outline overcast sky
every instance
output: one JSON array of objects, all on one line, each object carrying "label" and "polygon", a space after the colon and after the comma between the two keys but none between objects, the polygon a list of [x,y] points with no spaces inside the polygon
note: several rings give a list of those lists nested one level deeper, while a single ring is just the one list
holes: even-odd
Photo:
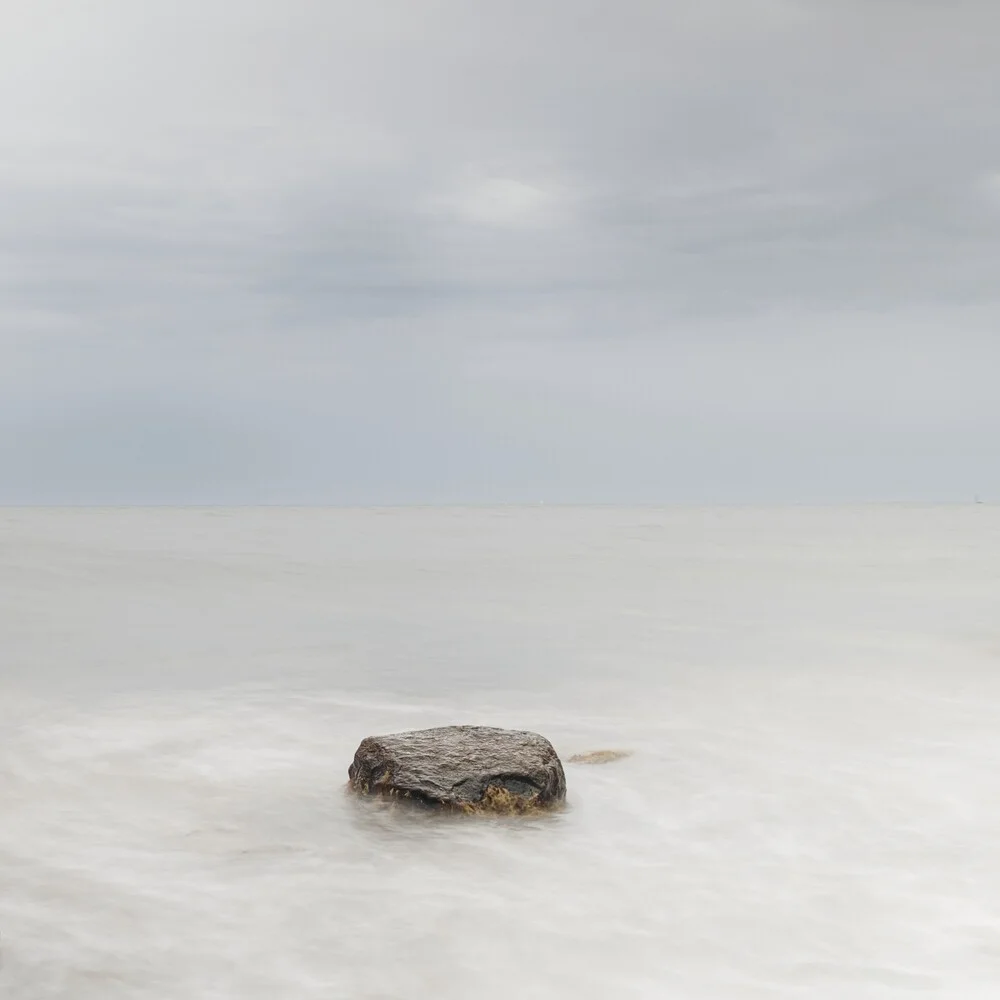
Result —
[{"label": "overcast sky", "polygon": [[1000,3],[956,0],[364,0],[3,0],[0,33],[0,503],[798,502],[1000,499]]}]

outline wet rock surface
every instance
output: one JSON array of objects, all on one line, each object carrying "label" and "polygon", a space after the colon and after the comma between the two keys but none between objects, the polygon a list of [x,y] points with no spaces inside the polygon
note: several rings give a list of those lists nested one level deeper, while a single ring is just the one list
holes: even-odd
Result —
[{"label": "wet rock surface", "polygon": [[358,748],[349,770],[350,786],[361,795],[377,794],[409,799],[422,804],[463,809],[469,811],[521,812],[555,806],[565,800],[566,786],[562,764],[551,743],[537,733],[478,726],[452,726],[365,738]]}]

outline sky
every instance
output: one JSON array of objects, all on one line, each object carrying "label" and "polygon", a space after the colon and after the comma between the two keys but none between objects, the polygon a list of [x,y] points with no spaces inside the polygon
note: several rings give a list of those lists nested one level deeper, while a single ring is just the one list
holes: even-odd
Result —
[{"label": "sky", "polygon": [[4,0],[0,45],[0,504],[774,503],[1000,500],[1000,6],[993,0],[509,0],[502,4],[456,0]]}]

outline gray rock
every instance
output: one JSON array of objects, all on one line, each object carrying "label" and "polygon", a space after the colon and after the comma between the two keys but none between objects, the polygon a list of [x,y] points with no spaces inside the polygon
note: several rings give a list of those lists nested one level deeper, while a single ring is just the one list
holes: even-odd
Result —
[{"label": "gray rock", "polygon": [[452,726],[367,738],[361,742],[349,771],[350,785],[358,793],[397,796],[426,804],[476,811],[521,812],[555,805],[565,800],[566,784],[562,765],[550,741],[535,733],[476,726]]}]

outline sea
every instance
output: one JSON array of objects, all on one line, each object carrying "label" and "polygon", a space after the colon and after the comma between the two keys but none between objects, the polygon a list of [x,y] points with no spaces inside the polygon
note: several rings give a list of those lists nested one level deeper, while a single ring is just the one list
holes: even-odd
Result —
[{"label": "sea", "polygon": [[[329,509],[0,509],[0,996],[5,1000],[639,1000],[841,1000],[1000,997],[1000,507],[952,506],[705,508],[549,507]],[[347,769],[363,737],[456,722],[536,730],[551,740],[566,763],[568,803],[556,813],[517,818],[441,816],[361,802],[346,791]],[[573,754],[622,750],[629,755],[601,765],[570,764]]]}]

